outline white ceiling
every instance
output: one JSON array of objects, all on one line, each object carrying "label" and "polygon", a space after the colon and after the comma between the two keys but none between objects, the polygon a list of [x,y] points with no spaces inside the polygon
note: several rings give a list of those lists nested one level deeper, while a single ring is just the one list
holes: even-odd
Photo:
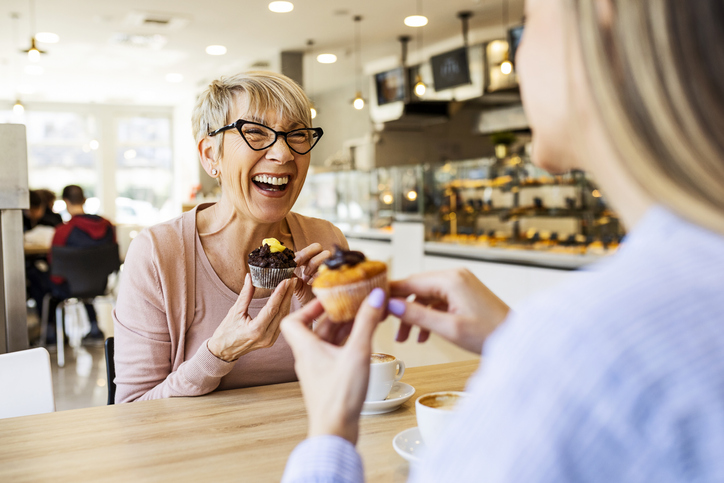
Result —
[{"label": "white ceiling", "polygon": [[[470,21],[470,42],[483,41],[481,32],[499,28],[502,37],[502,0],[293,0],[295,7],[292,13],[276,14],[268,10],[268,0],[35,0],[35,32],[52,32],[61,36],[58,44],[38,44],[46,52],[38,64],[45,72],[40,75],[26,74],[25,68],[30,62],[20,50],[29,48],[31,34],[29,11],[30,0],[0,0],[0,100],[13,101],[18,97],[25,102],[126,103],[153,105],[173,105],[189,101],[208,81],[221,75],[246,70],[261,62],[278,69],[279,52],[286,50],[303,50],[311,54],[305,64],[307,89],[321,91],[345,84],[354,78],[354,15],[361,15],[362,63],[367,64],[386,57],[399,56],[400,48],[397,37],[404,34],[416,36],[418,30],[403,25],[403,18],[416,12],[419,3],[430,22],[423,30],[423,45],[429,49],[452,42],[462,43],[461,22],[456,16],[457,11],[471,10],[474,14]],[[136,46],[112,40],[129,36],[151,36],[157,34],[164,36],[161,46]],[[175,27],[137,25],[137,19],[148,13],[174,18]],[[333,52],[340,58],[336,64],[324,65],[308,60],[322,52]],[[521,17],[523,0],[510,0],[509,24],[516,23]],[[222,56],[209,56],[204,49],[211,44],[225,45],[229,50]],[[164,79],[167,73],[180,73],[185,77],[182,83],[169,83]],[[18,20],[11,19],[11,13],[21,14]],[[306,45],[309,39],[315,41],[312,49]],[[409,49],[414,52],[417,46],[413,40]]]}]

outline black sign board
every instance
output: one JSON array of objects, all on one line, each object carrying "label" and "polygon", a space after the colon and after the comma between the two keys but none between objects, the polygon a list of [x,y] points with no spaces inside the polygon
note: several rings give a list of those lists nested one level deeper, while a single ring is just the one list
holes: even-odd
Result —
[{"label": "black sign board", "polygon": [[433,73],[434,85],[436,91],[447,89],[471,83],[467,50],[466,46],[458,49],[434,56],[430,59]]},{"label": "black sign board", "polygon": [[405,76],[403,67],[399,67],[391,70],[375,74],[375,81],[377,100],[377,105],[382,105],[394,102],[405,100]]}]

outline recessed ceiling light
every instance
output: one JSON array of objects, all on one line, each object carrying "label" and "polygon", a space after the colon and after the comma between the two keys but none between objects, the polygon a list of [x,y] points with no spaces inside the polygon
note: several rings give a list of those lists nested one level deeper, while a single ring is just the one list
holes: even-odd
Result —
[{"label": "recessed ceiling light", "polygon": [[419,15],[412,15],[414,16],[409,16],[404,19],[404,25],[411,27],[421,27],[427,25],[428,21],[427,17]]},{"label": "recessed ceiling light", "polygon": [[334,63],[338,60],[337,59],[336,55],[328,53],[322,53],[324,54],[320,54],[317,56],[317,60],[319,63],[328,64]]},{"label": "recessed ceiling light", "polygon": [[294,6],[291,2],[285,1],[274,1],[268,4],[269,10],[276,13],[285,13],[293,11]]},{"label": "recessed ceiling light", "polygon": [[178,73],[168,73],[170,74],[166,74],[165,78],[167,82],[178,83],[182,82],[184,78],[182,74]]},{"label": "recessed ceiling light", "polygon": [[41,75],[45,72],[44,71],[43,67],[38,65],[26,65],[24,69],[25,73],[29,74],[30,75]]},{"label": "recessed ceiling light", "polygon": [[49,32],[40,32],[35,35],[36,41],[44,43],[59,43],[59,37],[57,34]]},{"label": "recessed ceiling light", "polygon": [[215,55],[217,56],[226,54],[227,50],[226,46],[220,45],[211,45],[206,47],[206,53],[210,55]]}]

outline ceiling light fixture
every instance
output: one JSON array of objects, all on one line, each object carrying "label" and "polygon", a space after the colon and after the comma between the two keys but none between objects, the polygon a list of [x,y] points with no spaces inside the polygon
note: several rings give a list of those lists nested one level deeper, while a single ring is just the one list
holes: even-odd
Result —
[{"label": "ceiling light fixture", "polygon": [[334,54],[326,53],[322,53],[324,54],[320,54],[317,56],[317,60],[319,63],[326,64],[331,64],[336,62],[338,57]]},{"label": "ceiling light fixture", "polygon": [[[505,59],[500,65],[501,74],[508,75],[513,72],[513,65],[509,58],[510,46],[506,41]],[[508,20],[508,0],[502,0],[502,20],[504,32],[508,33],[507,32]]]},{"label": "ceiling light fixture", "polygon": [[59,37],[57,34],[49,32],[40,32],[35,35],[35,38],[38,42],[43,43],[53,44],[59,42]]},{"label": "ceiling light fixture", "polygon": [[[312,99],[313,95],[313,81],[314,79],[313,64],[309,68],[308,79],[304,80],[304,85],[309,101],[310,114],[313,121],[317,116],[317,110],[314,103]],[[314,39],[308,39],[306,43],[307,48],[305,52],[305,57],[312,53],[314,43]]]},{"label": "ceiling light fixture", "polygon": [[227,53],[227,49],[225,46],[221,45],[209,45],[211,46],[207,46],[205,50],[207,54],[217,56],[223,55]]},{"label": "ceiling light fixture", "polygon": [[427,17],[420,15],[413,15],[405,18],[404,20],[404,24],[409,27],[422,27],[428,24],[428,20]]},{"label": "ceiling light fixture", "polygon": [[13,113],[16,115],[21,115],[23,114],[25,109],[23,105],[18,98],[13,106]]},{"label": "ceiling light fixture", "polygon": [[[413,90],[416,96],[421,97],[425,95],[427,85],[423,82],[420,70],[419,64],[417,68],[417,73]],[[422,59],[422,38],[423,30],[421,27],[417,32],[417,50],[418,54]],[[422,14],[422,0],[418,0],[417,5],[417,14],[421,16]]]},{"label": "ceiling light fixture", "polygon": [[291,2],[285,1],[274,1],[269,3],[268,7],[270,11],[277,13],[287,13],[293,10],[294,6]]},{"label": "ceiling light fixture", "polygon": [[355,24],[355,73],[356,95],[352,102],[354,108],[358,110],[364,109],[365,101],[362,95],[360,86],[361,62],[360,56],[361,50],[361,45],[360,26],[362,17],[358,15],[353,17]]},{"label": "ceiling light fixture", "polygon": [[46,52],[41,50],[36,46],[35,27],[35,15],[34,0],[29,0],[29,14],[31,37],[31,44],[29,48],[21,51],[28,54],[28,58],[30,62],[39,62],[41,54],[45,54]]}]

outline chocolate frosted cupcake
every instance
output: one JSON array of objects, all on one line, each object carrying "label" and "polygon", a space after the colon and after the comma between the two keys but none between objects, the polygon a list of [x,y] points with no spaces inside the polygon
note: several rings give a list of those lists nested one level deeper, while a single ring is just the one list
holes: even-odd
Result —
[{"label": "chocolate frosted cupcake", "polygon": [[331,321],[342,322],[353,320],[360,306],[369,293],[375,288],[381,288],[388,292],[387,275],[387,266],[384,262],[366,260],[365,256],[359,251],[346,251],[337,246],[332,256],[325,261],[312,285],[313,292],[322,304]]},{"label": "chocolate frosted cupcake", "polygon": [[282,281],[291,277],[297,265],[294,259],[294,252],[285,246],[275,238],[263,239],[262,246],[256,249],[249,254],[248,260],[253,286],[260,288],[273,289]]}]

